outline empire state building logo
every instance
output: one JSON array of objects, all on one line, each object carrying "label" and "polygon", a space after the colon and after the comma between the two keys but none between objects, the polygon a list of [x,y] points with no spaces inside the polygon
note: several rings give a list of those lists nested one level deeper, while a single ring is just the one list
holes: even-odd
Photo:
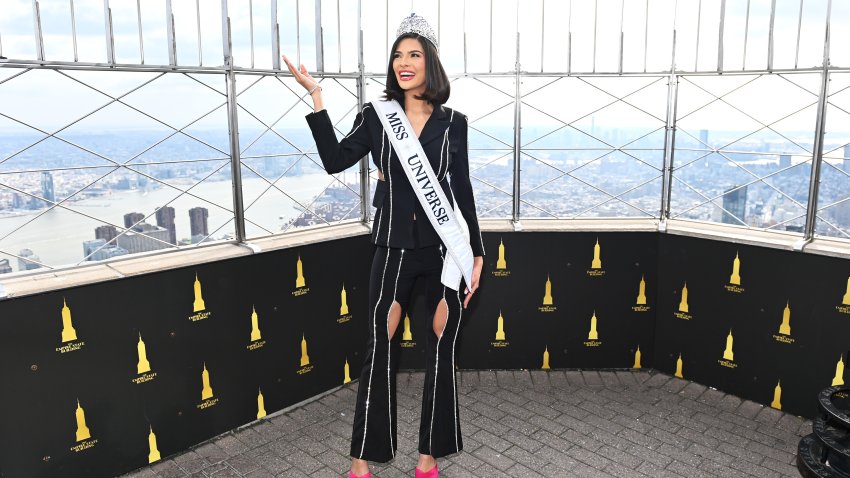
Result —
[{"label": "empire state building logo", "polygon": [[196,272],[193,288],[194,293],[193,310],[193,314],[189,316],[189,321],[195,322],[209,318],[212,313],[206,309],[205,302],[203,298],[202,289],[202,285],[197,273]]},{"label": "empire state building logo", "polygon": [[300,254],[297,259],[296,266],[296,272],[295,289],[291,294],[296,297],[304,295],[308,293],[310,289],[306,286],[306,280],[304,276],[303,263]]}]

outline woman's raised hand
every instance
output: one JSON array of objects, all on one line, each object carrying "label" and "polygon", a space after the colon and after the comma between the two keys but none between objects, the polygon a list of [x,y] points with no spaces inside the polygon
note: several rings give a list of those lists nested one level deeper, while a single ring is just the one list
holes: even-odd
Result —
[{"label": "woman's raised hand", "polygon": [[317,112],[324,109],[321,94],[321,87],[318,82],[312,77],[303,64],[297,69],[284,54],[282,57],[289,70],[297,82],[304,87],[312,98],[314,103],[314,111]]},{"label": "woman's raised hand", "polygon": [[314,88],[318,86],[318,82],[312,77],[303,64],[300,65],[300,68],[296,68],[285,55],[281,55],[288,69],[299,84],[309,91],[314,90]]}]

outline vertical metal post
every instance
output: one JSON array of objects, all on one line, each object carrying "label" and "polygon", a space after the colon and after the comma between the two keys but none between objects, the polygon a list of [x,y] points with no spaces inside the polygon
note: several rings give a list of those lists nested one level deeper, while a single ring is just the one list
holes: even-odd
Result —
[{"label": "vertical metal post", "polygon": [[662,194],[660,212],[660,218],[659,231],[666,231],[666,221],[670,218],[672,179],[674,156],[678,92],[678,78],[672,65],[668,83],[668,93],[666,123],[665,128],[664,161],[662,175]]},{"label": "vertical metal post", "polygon": [[747,8],[745,24],[745,29],[742,64],[742,70],[745,70],[746,68],[747,48],[749,29],[749,23],[751,4],[751,0],[747,0]]},{"label": "vertical metal post", "polygon": [[648,26],[650,13],[649,6],[649,0],[646,0],[645,9],[645,27],[644,50],[644,57],[643,61],[644,67],[644,72],[648,71],[647,70],[647,65],[648,43]]},{"label": "vertical metal post", "polygon": [[[167,38],[167,44],[169,59],[169,63],[172,67],[177,65],[176,52],[176,45],[175,32],[174,17],[172,7],[172,0],[166,0],[166,16]],[[224,16],[226,11],[222,11]]]},{"label": "vertical metal post", "polygon": [[726,6],[726,0],[721,0],[721,8],[719,25],[718,48],[718,58],[717,71],[720,72],[723,70],[723,48],[725,20]]},{"label": "vertical metal post", "polygon": [[545,37],[545,0],[541,0],[542,7],[541,16],[541,64],[540,68],[541,74],[544,70],[544,59]]},{"label": "vertical metal post", "polygon": [[624,23],[624,10],[625,0],[621,0],[621,7],[620,26],[619,49],[618,74],[623,74],[624,39],[624,33],[623,29]]},{"label": "vertical metal post", "polygon": [[463,21],[463,72],[467,73],[468,54],[467,53],[467,25],[466,20],[467,6],[467,2],[468,1],[464,0]]},{"label": "vertical metal post", "polygon": [[235,228],[235,237],[237,242],[244,242],[246,238],[241,170],[237,96],[236,89],[236,78],[233,63],[231,29],[228,8],[228,0],[222,0],[222,31],[224,60],[226,72],[227,109],[231,162],[232,186],[233,205]]},{"label": "vertical metal post", "polygon": [[516,230],[520,230],[520,205],[521,185],[520,181],[521,163],[521,83],[520,46],[520,32],[517,32],[516,47],[515,78],[515,103],[514,126],[514,166],[513,189],[513,204],[512,221]]},{"label": "vertical metal post", "polygon": [[37,58],[40,61],[44,61],[44,52],[42,31],[40,13],[40,8],[38,0],[33,0],[32,2],[34,26],[35,41]]},{"label": "vertical metal post", "polygon": [[800,3],[798,15],[798,25],[796,41],[795,58],[794,66],[795,70],[798,67],[799,53],[801,33],[802,23],[802,17],[804,5],[804,0],[800,0]]},{"label": "vertical metal post", "polygon": [[115,64],[114,41],[113,23],[112,21],[111,8],[108,0],[104,0],[104,14],[107,56],[107,62],[111,64]]},{"label": "vertical metal post", "polygon": [[596,73],[596,62],[597,40],[598,14],[598,0],[594,0],[594,14],[593,37],[593,49],[592,72]]},{"label": "vertical metal post", "polygon": [[324,51],[323,36],[322,21],[321,0],[315,0],[315,31],[316,39],[315,37],[316,57],[316,72],[325,72],[324,63]]},{"label": "vertical metal post", "polygon": [[254,35],[253,16],[253,0],[249,0],[248,6],[249,8],[249,22],[250,44],[250,65],[253,70],[255,63]]},{"label": "vertical metal post", "polygon": [[699,46],[700,41],[701,25],[701,8],[702,0],[699,0],[698,5],[698,11],[696,29],[696,43],[695,50],[694,71],[698,71]]},{"label": "vertical metal post", "polygon": [[[364,47],[364,43],[362,25],[362,0],[358,0],[358,22],[357,26],[358,38],[358,69],[357,88],[358,106],[361,112],[365,99],[365,72],[364,55],[363,51]],[[360,185],[361,207],[361,221],[364,225],[368,225],[371,215],[369,163],[369,156],[367,155],[360,160]]]},{"label": "vertical metal post", "polygon": [[772,0],[771,4],[771,8],[769,30],[768,54],[767,65],[767,71],[773,71],[774,50],[774,46],[775,42],[774,38],[775,26],[776,0]]},{"label": "vertical metal post", "polygon": [[493,71],[492,67],[493,63],[493,41],[494,37],[493,30],[493,0],[490,0],[490,9],[489,28],[490,32],[489,53],[489,67],[488,71],[491,72]]},{"label": "vertical metal post", "polygon": [[571,48],[572,44],[571,40],[572,32],[571,28],[572,6],[572,0],[570,0],[569,6],[568,23],[567,46],[567,74],[569,75],[571,72]]},{"label": "vertical metal post", "polygon": [[301,63],[301,59],[300,55],[301,51],[300,46],[300,0],[296,0],[296,68],[300,67]]},{"label": "vertical metal post", "polygon": [[196,13],[197,29],[198,51],[198,62],[199,66],[203,66],[202,40],[201,22],[200,13],[200,0],[196,0]]},{"label": "vertical metal post", "polygon": [[279,34],[278,11],[278,0],[271,0],[271,33],[272,59],[273,69],[277,70],[281,70],[281,63],[280,40]]},{"label": "vertical metal post", "polygon": [[[143,40],[143,30],[142,23],[141,8],[140,6],[141,0],[137,0],[137,23],[139,39],[139,45],[140,63],[143,64],[145,63],[145,58]],[[76,51],[75,52],[75,58],[76,56]],[[76,44],[74,48],[76,49]]]},{"label": "vertical metal post", "polygon": [[337,23],[338,57],[338,72],[341,73],[342,71],[341,67],[342,65],[341,40],[342,36],[341,29],[341,18],[340,0],[337,0]]},{"label": "vertical metal post", "polygon": [[[77,41],[76,26],[75,15],[74,0],[70,0],[70,15],[72,31],[72,41],[73,47],[74,61],[77,62],[78,60],[78,52]],[[2,45],[0,45],[0,56],[2,56]]]},{"label": "vertical metal post", "polygon": [[795,245],[795,249],[801,250],[814,238],[818,205],[818,200],[823,150],[827,109],[829,92],[828,93],[830,75],[829,66],[830,42],[830,21],[832,0],[828,1],[827,19],[822,64],[822,78],[818,104],[810,179],[808,200],[803,239]]}]

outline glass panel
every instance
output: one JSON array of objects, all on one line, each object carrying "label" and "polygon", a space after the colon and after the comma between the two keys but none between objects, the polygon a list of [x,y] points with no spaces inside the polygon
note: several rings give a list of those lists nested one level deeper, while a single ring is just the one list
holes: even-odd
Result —
[{"label": "glass panel", "polygon": [[661,78],[538,78],[525,80],[523,102],[522,215],[526,217],[656,217],[659,213],[664,137],[664,104],[667,93],[666,81]]},{"label": "glass panel", "polygon": [[850,238],[850,73],[833,73],[830,78],[830,88],[827,109],[827,126],[825,135],[818,202],[816,232],[820,235],[845,238]]},{"label": "glass panel", "polygon": [[850,66],[850,49],[843,46],[850,44],[850,2],[833,2],[831,16],[830,39],[830,64],[833,66],[846,67]]},{"label": "glass panel", "polygon": [[645,71],[646,39],[645,35],[646,31],[646,2],[624,1],[623,25],[624,35],[624,71],[635,72]]},{"label": "glass panel", "polygon": [[697,71],[709,71],[716,70],[718,65],[718,60],[719,32],[721,12],[721,0],[701,0],[700,19],[697,54]]},{"label": "glass panel", "polygon": [[676,24],[676,70],[694,71],[696,67],[696,51],[697,39],[699,32],[699,16],[700,2],[681,2],[677,5]]},{"label": "glass panel", "polygon": [[[104,72],[59,72],[35,69],[0,85],[2,97],[13,99],[0,105],[1,113],[53,133],[52,137],[5,118],[0,144],[0,249],[16,266],[18,257],[36,255],[40,263],[49,266],[76,264],[125,254],[170,248],[205,241],[233,238],[232,191],[226,118],[220,105],[223,99],[220,93],[184,74]],[[59,94],[64,108],[33,108],[33,101],[56,102]],[[205,208],[205,218],[190,219],[190,209]],[[204,234],[194,238],[191,230],[207,227]]]},{"label": "glass panel", "polygon": [[596,71],[605,72],[615,72],[619,70],[620,43],[620,32],[621,24],[620,13],[622,9],[622,0],[598,0],[598,6],[596,40]]},{"label": "glass panel", "polygon": [[649,11],[647,71],[669,71],[672,62],[673,48],[672,42],[674,21],[675,0],[649,0]]},{"label": "glass panel", "polygon": [[[817,100],[818,74],[780,75],[725,77],[682,77],[679,89],[679,112],[677,120],[676,151],[671,199],[671,216],[766,229],[799,231],[805,220]],[[778,97],[784,98],[782,102],[774,101]]]},{"label": "glass panel", "polygon": [[468,133],[470,173],[479,218],[500,218],[511,217],[512,212],[514,108],[514,100],[515,82],[513,78],[465,78],[455,80],[452,84],[452,97],[448,105],[467,116],[469,128]]},{"label": "glass panel", "polygon": [[3,5],[3,13],[0,17],[0,41],[2,41],[2,56],[15,59],[36,60],[32,3],[24,0],[16,0]]}]

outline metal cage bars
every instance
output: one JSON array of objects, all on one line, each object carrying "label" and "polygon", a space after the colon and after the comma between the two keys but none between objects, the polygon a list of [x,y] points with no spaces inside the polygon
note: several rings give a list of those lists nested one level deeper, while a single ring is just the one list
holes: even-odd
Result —
[{"label": "metal cage bars", "polygon": [[[166,0],[166,26],[169,66],[146,65],[145,60],[140,0],[136,2],[140,62],[136,65],[118,64],[115,60],[113,23],[110,0],[104,0],[104,16],[107,64],[78,63],[76,22],[74,0],[69,0],[74,62],[50,62],[45,59],[41,15],[39,0],[32,0],[34,28],[37,61],[15,60],[2,62],[28,68],[146,71],[197,72],[223,72],[226,79],[227,112],[230,144],[234,212],[236,225],[236,240],[243,243],[246,239],[241,180],[241,168],[236,95],[236,73],[251,73],[280,75],[280,26],[277,22],[278,0],[271,0],[271,41],[274,71],[254,69],[254,36],[253,13],[250,24],[251,46],[251,68],[241,68],[234,65],[228,0],[222,0],[222,34],[224,58],[224,67],[204,67],[201,46],[200,2],[195,2],[198,42],[198,66],[178,66],[174,16],[170,0]],[[774,28],[776,13],[776,0],[771,1],[770,23],[767,56],[767,71],[746,70],[747,44],[749,38],[750,4],[748,0],[743,53],[743,71],[723,72],[724,51],[723,46],[726,13],[726,0],[721,0],[717,52],[717,73],[769,74],[787,71],[819,71],[821,78],[811,176],[802,247],[814,237],[817,215],[817,199],[824,138],[830,72],[844,70],[829,66],[829,53],[832,0],[828,1],[822,67],[815,69],[798,69],[804,0],[800,0],[795,43],[795,68],[791,70],[774,70]],[[464,72],[461,77],[511,76],[515,78],[514,119],[512,219],[518,227],[521,219],[521,116],[522,96],[520,85],[523,77],[560,75],[543,71],[543,52],[541,47],[541,69],[539,73],[522,71],[520,61],[520,33],[516,34],[516,58],[514,72],[493,73],[493,41],[490,42],[489,71],[479,75],[467,73],[467,44],[464,30],[463,56]],[[673,178],[679,78],[688,74],[676,69],[676,13],[673,18],[671,60],[668,72],[668,92],[660,214],[662,228],[670,216],[671,190]],[[358,103],[362,107],[365,95],[365,83],[368,76],[363,56],[362,0],[358,0],[358,71],[354,73],[341,73],[341,34],[337,38],[340,70],[337,74],[325,71],[321,0],[315,0],[315,38],[317,73],[323,77],[356,78]],[[368,160],[363,158],[360,169],[361,222],[367,223],[370,217]],[[625,1],[620,1],[620,30],[617,75],[628,76],[633,73],[623,71],[623,20]],[[567,34],[567,71],[561,76],[595,76],[573,72],[571,65],[573,53],[572,30],[569,26]],[[645,11],[644,48],[644,71],[646,73],[650,7],[648,0]],[[699,62],[700,26],[702,15],[702,0],[698,4],[695,68]],[[301,47],[301,20],[299,12],[296,17],[297,58],[300,63]],[[493,33],[493,8],[491,0],[489,13],[491,41]],[[545,35],[544,21],[541,15],[541,46]],[[598,35],[594,24],[593,47],[595,52]],[[596,72],[596,57],[594,53],[592,71],[597,75],[609,75]],[[572,25],[572,0],[569,6],[569,24]],[[339,3],[337,0],[337,25],[340,21]],[[599,0],[595,0],[593,8],[596,16]],[[464,25],[467,7],[464,1]],[[296,0],[296,8],[300,8],[300,0]]]}]

